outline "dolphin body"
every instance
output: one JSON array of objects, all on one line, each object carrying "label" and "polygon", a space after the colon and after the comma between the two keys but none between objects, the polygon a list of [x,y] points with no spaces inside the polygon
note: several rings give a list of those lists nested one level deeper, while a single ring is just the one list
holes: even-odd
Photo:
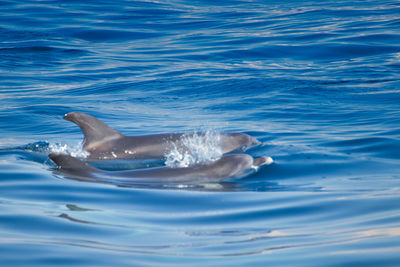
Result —
[{"label": "dolphin body", "polygon": [[[166,153],[174,147],[180,148],[189,151],[181,139],[184,136],[204,135],[204,133],[198,133],[184,134],[180,133],[148,135],[142,136],[126,136],[113,129],[101,121],[90,115],[79,112],[72,112],[65,115],[64,119],[74,122],[80,127],[84,135],[83,149],[89,153],[88,160],[105,159],[124,159],[128,158],[141,159],[162,159]],[[246,134],[238,133],[220,133],[219,145],[223,154],[242,148],[245,148],[259,144],[261,143],[254,138]]]},{"label": "dolphin body", "polygon": [[99,169],[92,166],[85,162],[66,154],[60,154],[52,153],[48,156],[58,167],[59,171],[79,180],[97,182],[110,182],[122,185],[127,184],[138,183],[153,184],[151,183],[166,184],[201,184],[213,182],[219,182],[229,178],[249,174],[245,171],[249,171],[256,169],[260,166],[271,163],[272,159],[264,156],[255,159],[251,156],[246,154],[235,154],[227,155],[211,163],[182,168],[158,167],[153,168],[119,171],[108,171]]}]

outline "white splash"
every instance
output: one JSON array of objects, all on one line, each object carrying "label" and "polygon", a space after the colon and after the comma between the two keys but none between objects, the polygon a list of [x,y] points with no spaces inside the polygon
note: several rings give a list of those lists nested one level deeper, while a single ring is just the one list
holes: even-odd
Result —
[{"label": "white splash", "polygon": [[73,146],[69,146],[66,144],[54,143],[50,143],[49,146],[49,151],[52,153],[59,153],[68,154],[73,157],[85,158],[90,154],[82,149],[82,145],[81,143],[77,143],[79,144]]},{"label": "white splash", "polygon": [[223,155],[222,150],[220,145],[221,135],[217,132],[208,130],[202,133],[186,134],[182,135],[179,141],[183,146],[180,146],[175,143],[171,143],[172,148],[165,156],[165,162],[166,166],[173,167],[186,167],[197,164],[202,164],[214,161],[218,159]]}]

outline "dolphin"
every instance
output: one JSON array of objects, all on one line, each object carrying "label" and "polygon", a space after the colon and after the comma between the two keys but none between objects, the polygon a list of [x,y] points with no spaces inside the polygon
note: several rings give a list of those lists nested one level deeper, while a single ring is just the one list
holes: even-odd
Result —
[{"label": "dolphin", "polygon": [[272,163],[272,158],[263,156],[258,158],[254,158],[247,154],[233,154],[224,156],[214,162],[186,167],[170,168],[172,167],[158,167],[143,169],[116,171],[108,171],[99,169],[92,166],[85,162],[66,154],[50,153],[49,157],[58,167],[59,171],[79,180],[98,182],[108,182],[120,184],[145,183],[146,184],[156,183],[161,184],[185,184],[192,183],[199,184],[213,182],[218,182],[230,178],[248,174],[246,171],[256,170],[260,166]]},{"label": "dolphin", "polygon": [[[102,159],[125,159],[129,158],[140,159],[161,159],[170,151],[175,147],[183,150],[190,151],[183,142],[182,137],[204,136],[204,133],[195,133],[185,134],[181,133],[161,134],[137,136],[126,136],[113,129],[93,116],[79,112],[72,112],[65,115],[64,119],[76,123],[81,129],[84,135],[83,150],[89,153],[87,159],[91,160]],[[230,152],[242,148],[244,149],[261,143],[258,140],[246,134],[238,133],[221,133],[218,144],[221,150],[222,154]]]}]

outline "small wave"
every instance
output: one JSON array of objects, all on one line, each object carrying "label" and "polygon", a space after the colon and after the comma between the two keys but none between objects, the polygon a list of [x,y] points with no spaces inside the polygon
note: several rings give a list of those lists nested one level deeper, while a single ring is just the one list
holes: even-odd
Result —
[{"label": "small wave", "polygon": [[182,135],[180,139],[181,146],[177,146],[176,143],[171,143],[172,148],[165,156],[165,164],[170,167],[186,167],[197,164],[202,164],[214,161],[220,158],[223,154],[221,149],[220,144],[221,135],[217,132],[209,130],[202,133],[186,134]]}]

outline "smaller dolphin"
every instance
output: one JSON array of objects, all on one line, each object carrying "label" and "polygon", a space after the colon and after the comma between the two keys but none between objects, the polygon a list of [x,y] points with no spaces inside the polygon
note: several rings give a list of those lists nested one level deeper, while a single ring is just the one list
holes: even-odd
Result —
[{"label": "smaller dolphin", "polygon": [[[188,150],[181,138],[184,136],[204,135],[204,133],[200,133],[184,134],[180,133],[148,135],[142,136],[126,136],[113,129],[101,121],[90,115],[79,112],[72,112],[65,115],[64,119],[74,122],[80,127],[84,135],[83,149],[90,153],[87,159],[119,159],[124,158],[147,159],[162,159],[174,146],[181,149]],[[259,144],[261,143],[254,138],[246,134],[238,133],[220,133],[219,145],[223,154],[236,150],[240,148],[245,148]]]},{"label": "smaller dolphin", "polygon": [[228,155],[208,164],[195,165],[190,167],[181,168],[159,167],[142,169],[119,171],[109,171],[101,170],[92,166],[85,162],[71,156],[64,154],[50,153],[49,158],[58,166],[58,170],[74,177],[79,180],[103,182],[132,183],[160,183],[164,184],[177,183],[182,184],[193,183],[197,184],[211,182],[218,182],[230,178],[245,175],[248,170],[256,169],[260,166],[271,163],[272,159],[264,156],[255,159],[251,156],[246,154],[236,154]]}]

